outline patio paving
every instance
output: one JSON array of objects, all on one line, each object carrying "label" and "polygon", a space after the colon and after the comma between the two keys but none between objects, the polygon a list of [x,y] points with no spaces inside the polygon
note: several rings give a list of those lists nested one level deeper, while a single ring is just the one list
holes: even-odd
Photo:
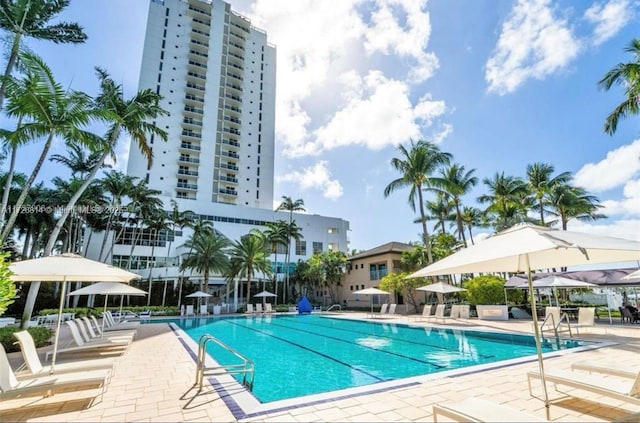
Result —
[{"label": "patio paving", "polygon": [[[102,398],[90,403],[99,391],[64,392],[45,399],[34,397],[0,402],[0,421],[122,422],[128,421],[239,421],[284,422],[338,421],[359,422],[386,421],[433,421],[432,405],[474,396],[544,417],[544,405],[540,398],[542,392],[539,382],[533,381],[534,398],[529,395],[526,375],[527,371],[537,369],[537,362],[530,362],[428,381],[375,393],[359,395],[266,413],[234,414],[213,387],[207,383],[203,392],[196,396],[193,387],[195,376],[195,362],[179,337],[166,323],[142,325],[134,342],[127,353],[118,359],[113,376]],[[615,361],[630,369],[640,369],[640,325],[612,325],[602,322],[588,333],[580,334],[581,338],[614,341],[617,345],[545,359],[545,369],[569,369],[572,362],[586,360]],[[640,406],[599,396],[585,391],[576,391],[575,397],[560,394],[548,383],[552,421],[585,422],[621,420],[633,413],[640,413]],[[531,321],[494,322],[471,320],[457,326],[490,327],[494,329],[532,333]],[[20,352],[9,354],[14,369],[23,362]],[[407,323],[407,317],[399,316],[384,322]],[[349,313],[349,317],[365,317],[365,314]],[[49,347],[39,350],[43,357]]]}]

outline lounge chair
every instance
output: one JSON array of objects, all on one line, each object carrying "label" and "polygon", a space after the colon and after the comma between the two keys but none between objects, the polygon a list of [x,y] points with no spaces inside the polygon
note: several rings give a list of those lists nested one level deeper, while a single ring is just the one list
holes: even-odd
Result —
[{"label": "lounge chair", "polygon": [[132,341],[134,336],[130,333],[115,332],[115,331],[109,333],[102,336],[97,335],[93,328],[90,320],[86,316],[81,318],[72,320],[77,324],[79,330],[85,341],[90,342],[94,340],[104,339],[113,340],[127,340]]},{"label": "lounge chair", "polygon": [[255,306],[255,312],[261,314],[263,313],[262,303],[256,303]]},{"label": "lounge chair", "polygon": [[247,302],[245,314],[253,314],[255,313],[253,305],[254,304],[248,303]]},{"label": "lounge chair", "polygon": [[438,416],[442,416],[462,422],[544,422],[549,421],[519,410],[514,408],[489,401],[473,397],[469,397],[459,402],[433,405],[433,414],[434,422],[438,422]]},{"label": "lounge chair", "polygon": [[69,328],[73,339],[78,345],[91,344],[99,344],[122,345],[128,346],[132,341],[132,337],[120,338],[122,337],[108,338],[101,338],[93,339],[89,338],[86,328],[83,321],[78,319],[65,322]]},{"label": "lounge chair", "polygon": [[125,320],[123,321],[116,322],[110,312],[102,313],[102,316],[105,321],[104,331],[111,331],[133,329],[137,329],[140,325],[139,321],[134,322]]},{"label": "lounge chair", "polygon": [[532,317],[529,313],[522,309],[518,307],[512,307],[510,311],[510,312],[514,319],[532,319]]},{"label": "lounge chair", "polygon": [[452,305],[451,308],[449,318],[454,319],[458,319],[460,316],[460,305]]},{"label": "lounge chair", "polygon": [[470,317],[470,306],[468,305],[460,305],[459,308],[460,315],[460,319],[464,319],[468,320]]},{"label": "lounge chair", "polygon": [[446,318],[444,314],[445,312],[445,304],[438,304],[436,307],[435,312],[432,318],[436,320],[442,319],[444,321]]},{"label": "lounge chair", "polygon": [[104,387],[106,381],[110,374],[110,370],[102,370],[84,371],[72,373],[29,377],[18,380],[10,364],[3,346],[0,344],[0,401],[17,397],[25,397],[37,395],[41,395],[45,397],[52,395],[55,390],[63,388],[66,390],[76,388],[83,388],[91,385]]},{"label": "lounge chair", "polygon": [[195,316],[194,308],[193,305],[187,305],[185,311],[185,316]]},{"label": "lounge chair", "polygon": [[267,313],[275,313],[275,310],[273,310],[271,303],[266,303],[264,312]]},{"label": "lounge chair", "polygon": [[200,309],[200,314],[201,316],[205,316],[209,314],[207,308],[205,306],[201,306]]},{"label": "lounge chair", "polygon": [[[31,375],[48,375],[51,370],[51,365],[42,365],[35,344],[31,335],[28,331],[20,331],[13,334],[17,339],[25,362],[24,368],[28,370]],[[88,360],[63,363],[56,363],[54,370],[54,374],[60,374],[74,372],[103,369],[113,371],[115,360],[110,358],[104,358],[100,359]]]},{"label": "lounge chair", "polygon": [[396,314],[396,310],[397,304],[390,304],[388,310],[387,314],[390,315],[394,315]]},{"label": "lounge chair", "polygon": [[[123,342],[108,341],[108,340],[103,341],[99,340],[90,342],[85,342],[80,334],[78,327],[74,321],[65,322],[69,327],[72,338],[76,345],[67,345],[57,349],[57,354],[83,352],[97,352],[111,354],[119,354],[125,351],[131,343],[129,341]],[[46,352],[45,361],[48,361],[49,356],[53,354],[53,350]]]},{"label": "lounge chair", "polygon": [[423,308],[422,314],[416,317],[415,320],[427,320],[433,316],[433,308],[431,304],[425,304]]},{"label": "lounge chair", "polygon": [[640,368],[623,368],[620,363],[608,362],[586,360],[581,362],[573,363],[571,366],[572,370],[580,370],[592,373],[600,373],[612,375],[631,379],[635,379],[640,372]]},{"label": "lounge chair", "polygon": [[578,322],[575,324],[571,324],[571,329],[575,328],[577,333],[579,333],[579,328],[595,327],[595,307],[580,307],[578,310]]},{"label": "lounge chair", "polygon": [[371,313],[371,317],[374,318],[377,316],[381,316],[387,314],[387,311],[389,304],[385,303],[383,304],[382,304],[379,312],[375,312]]},{"label": "lounge chair", "polygon": [[137,332],[136,328],[127,329],[123,328],[124,329],[119,329],[115,328],[109,331],[106,327],[103,332],[102,328],[98,321],[96,317],[92,315],[88,318],[94,323],[96,329],[96,333],[101,336],[103,333],[106,335],[110,333],[123,334],[132,335],[133,338]]},{"label": "lounge chair", "polygon": [[[636,373],[635,379],[609,377],[611,378],[603,378],[602,375],[595,375],[586,373],[567,371],[545,370],[545,380],[555,384],[557,389],[557,385],[562,385],[594,393],[601,396],[632,403],[636,405],[640,405],[640,373]],[[540,374],[538,370],[527,372],[529,392],[532,397],[531,379],[540,379]],[[574,396],[575,390],[572,390],[569,395]]]}]

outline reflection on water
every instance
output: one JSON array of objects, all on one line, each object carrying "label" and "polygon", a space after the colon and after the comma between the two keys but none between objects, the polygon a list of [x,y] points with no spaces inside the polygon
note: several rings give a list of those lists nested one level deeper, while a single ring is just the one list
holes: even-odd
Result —
[{"label": "reflection on water", "polygon": [[383,339],[374,337],[366,337],[362,338],[356,338],[355,342],[359,345],[372,348],[377,348],[386,347],[391,345],[391,340],[387,339]]}]

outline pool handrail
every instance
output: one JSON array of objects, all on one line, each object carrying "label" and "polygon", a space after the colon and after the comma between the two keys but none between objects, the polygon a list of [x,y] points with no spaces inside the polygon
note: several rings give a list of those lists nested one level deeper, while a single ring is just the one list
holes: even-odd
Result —
[{"label": "pool handrail", "polygon": [[[196,364],[196,381],[193,387],[198,386],[198,391],[201,391],[203,386],[203,379],[205,375],[209,376],[225,374],[243,374],[242,385],[246,387],[251,392],[253,388],[255,366],[252,360],[246,357],[216,338],[209,334],[203,334],[198,341],[198,352]],[[224,349],[228,351],[240,359],[241,363],[235,364],[206,367],[205,361],[206,359],[206,344],[211,340]]]},{"label": "pool handrail", "polygon": [[337,307],[339,311],[343,311],[341,309],[341,305],[339,304],[334,304],[327,308],[328,309],[324,312],[328,312],[332,310],[336,307]]}]

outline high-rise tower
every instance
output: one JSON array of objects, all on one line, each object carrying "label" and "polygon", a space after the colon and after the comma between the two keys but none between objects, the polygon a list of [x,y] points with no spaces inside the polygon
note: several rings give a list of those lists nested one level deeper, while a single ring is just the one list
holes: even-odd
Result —
[{"label": "high-rise tower", "polygon": [[[220,0],[152,0],[149,11],[139,87],[151,89],[163,96],[162,106],[170,114],[156,118],[155,125],[168,132],[168,142],[151,138],[154,160],[150,169],[135,145],[131,146],[128,167],[128,174],[147,180],[150,188],[161,190],[163,195],[183,200],[195,200],[198,204],[223,203],[259,208],[273,208],[274,134],[276,51],[267,41],[267,34],[251,25],[250,21],[231,10],[230,5]],[[179,201],[188,208],[193,207],[190,201]]]}]

